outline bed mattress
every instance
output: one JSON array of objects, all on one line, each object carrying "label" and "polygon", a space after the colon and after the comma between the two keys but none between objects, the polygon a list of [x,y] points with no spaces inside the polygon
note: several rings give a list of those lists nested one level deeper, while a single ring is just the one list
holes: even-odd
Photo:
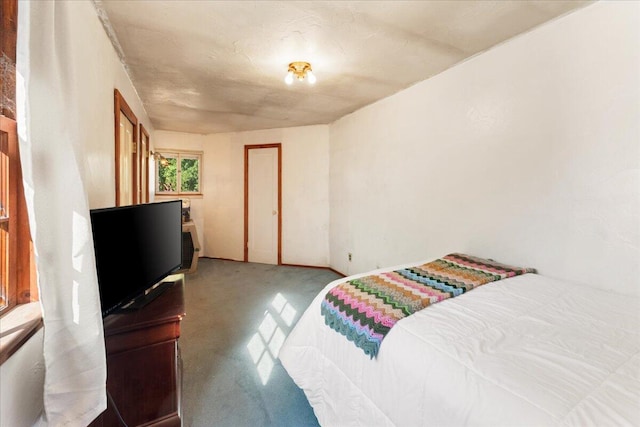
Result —
[{"label": "bed mattress", "polygon": [[[505,426],[549,426],[553,425],[606,426],[640,425],[640,299],[557,280],[537,274],[527,274],[484,285],[463,295],[428,307],[398,322],[387,335],[376,358],[371,359],[344,337],[324,324],[319,305],[327,291],[340,282],[363,274],[332,282],[323,289],[303,314],[283,345],[279,357],[287,372],[306,395],[321,425],[326,426],[456,426],[470,425]],[[397,266],[377,272],[405,267]]]}]

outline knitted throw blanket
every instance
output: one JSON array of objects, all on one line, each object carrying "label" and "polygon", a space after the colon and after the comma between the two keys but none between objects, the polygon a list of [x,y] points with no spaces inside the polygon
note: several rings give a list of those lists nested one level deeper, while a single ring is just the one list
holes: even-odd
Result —
[{"label": "knitted throw blanket", "polygon": [[487,283],[522,274],[535,272],[535,269],[509,266],[485,259],[457,253],[453,253],[425,264],[353,279],[337,285],[327,293],[321,304],[321,312],[326,324],[346,337],[373,359],[377,355],[382,341],[389,331],[399,320],[435,303],[457,296]]}]

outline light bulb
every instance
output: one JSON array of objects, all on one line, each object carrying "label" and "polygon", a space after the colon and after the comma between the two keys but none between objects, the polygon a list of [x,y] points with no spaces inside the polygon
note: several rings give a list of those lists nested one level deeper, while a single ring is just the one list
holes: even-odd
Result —
[{"label": "light bulb", "polygon": [[291,85],[293,82],[294,76],[292,71],[288,71],[288,72],[284,80],[287,85]]},{"label": "light bulb", "polygon": [[307,73],[308,83],[310,84],[314,84],[316,81],[316,77],[310,69]]}]

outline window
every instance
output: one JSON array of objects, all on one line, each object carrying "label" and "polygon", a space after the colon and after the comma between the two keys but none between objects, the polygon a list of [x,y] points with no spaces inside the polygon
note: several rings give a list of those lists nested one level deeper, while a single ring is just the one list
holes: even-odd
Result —
[{"label": "window", "polygon": [[[22,184],[22,178],[15,115],[15,71],[17,24],[17,1],[3,1],[3,6],[0,10],[0,46],[2,63],[0,69],[0,81],[1,85],[0,98],[0,314],[4,314],[17,305],[37,300],[37,288],[35,282],[35,265],[32,247],[25,199]],[[0,354],[0,360],[4,360],[5,354]]]},{"label": "window", "polygon": [[202,189],[201,177],[202,175],[202,152],[172,151],[163,151],[157,153],[156,160],[156,187],[155,191],[157,195],[187,195],[202,194]]},{"label": "window", "polygon": [[16,302],[16,265],[17,259],[15,255],[17,241],[14,237],[13,232],[17,224],[13,209],[16,204],[16,193],[12,189],[14,185],[14,170],[15,166],[14,153],[16,142],[16,125],[14,121],[9,119],[4,116],[0,116],[0,243],[1,247],[0,262],[0,313],[14,306]]}]

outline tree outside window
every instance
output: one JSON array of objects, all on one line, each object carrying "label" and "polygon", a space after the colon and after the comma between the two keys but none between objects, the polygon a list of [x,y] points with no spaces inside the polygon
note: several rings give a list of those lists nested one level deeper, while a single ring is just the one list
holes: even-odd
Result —
[{"label": "tree outside window", "polygon": [[201,169],[202,153],[184,152],[160,152],[161,158],[156,161],[157,178],[156,190],[156,194],[170,194],[174,195],[187,194],[201,194]]},{"label": "tree outside window", "polygon": [[181,192],[200,192],[199,187],[200,178],[199,163],[199,158],[184,158],[184,157],[180,159],[181,171],[181,177],[180,184]]}]

